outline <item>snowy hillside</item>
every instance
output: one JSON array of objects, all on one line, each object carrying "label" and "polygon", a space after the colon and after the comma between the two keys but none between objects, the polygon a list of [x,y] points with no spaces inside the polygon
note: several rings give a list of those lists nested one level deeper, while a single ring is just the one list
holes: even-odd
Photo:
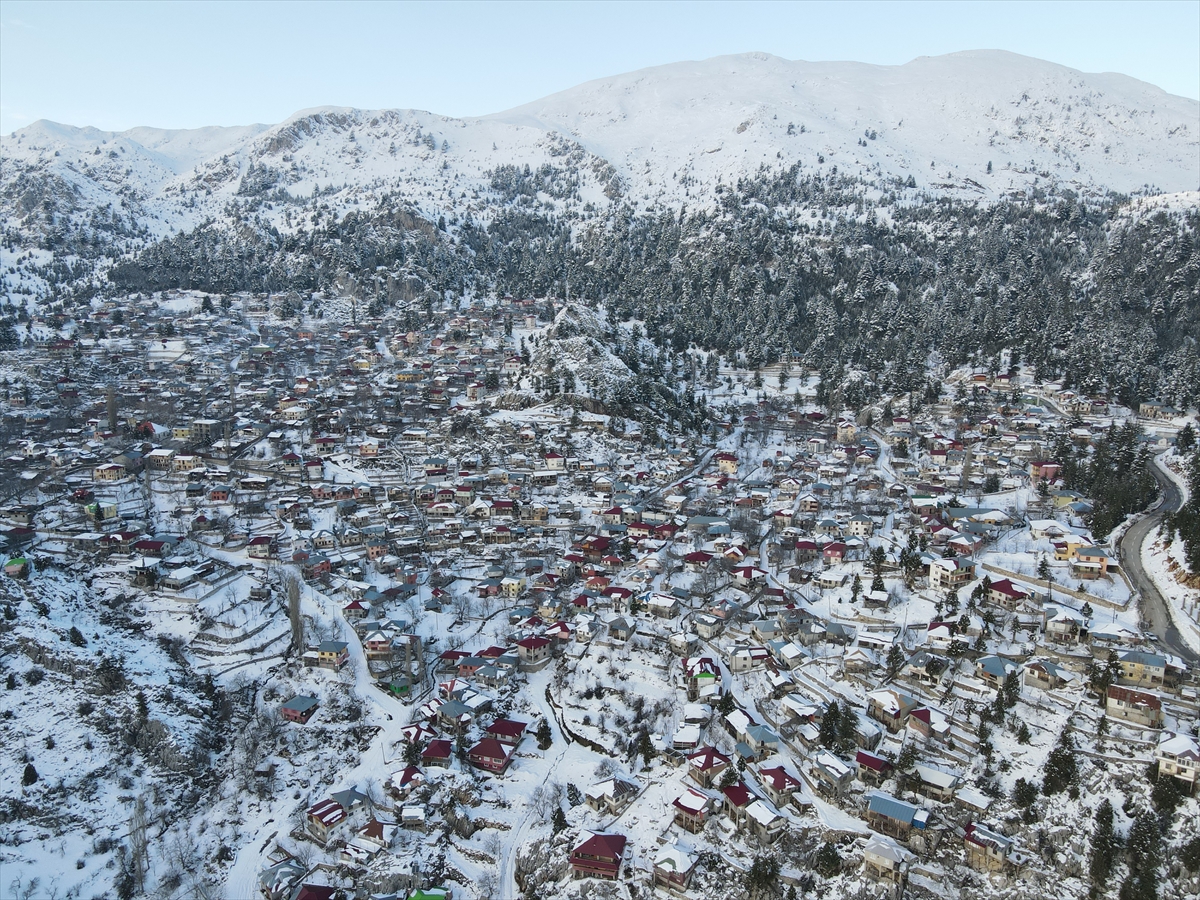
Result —
[{"label": "snowy hillside", "polygon": [[[468,208],[467,195],[477,198],[490,182],[489,172],[509,162],[536,167],[576,151],[572,163],[586,163],[580,150],[538,129],[497,123],[467,122],[415,111],[366,111],[326,108],[301,112],[276,126],[172,131],[140,128],[119,134],[40,121],[4,139],[3,198],[10,224],[24,224],[44,211],[47,195],[56,201],[59,213],[104,210],[143,226],[155,237],[192,227],[209,217],[222,217],[226,203],[234,197],[255,198],[282,191],[295,198],[325,191],[334,195],[333,204],[343,212],[361,202],[372,203],[384,192],[396,193],[435,219],[441,212]],[[581,192],[601,201],[601,190]]]},{"label": "snowy hillside", "polygon": [[457,119],[416,111],[366,111],[332,108],[302,111],[279,125],[169,131],[141,127],[119,134],[40,121],[2,139],[4,212],[11,226],[44,212],[48,195],[62,212],[102,211],[157,237],[223,214],[228,199],[282,191],[295,198],[326,190],[343,211],[391,192],[431,216],[471,213],[483,219],[498,166],[554,167],[534,185],[537,199],[570,207],[626,196],[637,203],[706,205],[717,182],[798,163],[806,171],[838,171],[884,181],[912,176],[920,189],[989,199],[1048,180],[1084,189],[1188,191],[1200,187],[1200,105],[1122,75],[1087,75],[1046,62],[990,50],[919,59],[899,67],[792,61],[757,53],[673,64],[591,82],[506,112],[478,119]]}]

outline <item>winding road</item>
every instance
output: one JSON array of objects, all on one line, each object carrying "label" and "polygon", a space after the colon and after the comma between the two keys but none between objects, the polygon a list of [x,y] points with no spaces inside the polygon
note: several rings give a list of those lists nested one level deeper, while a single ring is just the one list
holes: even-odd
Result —
[{"label": "winding road", "polygon": [[1146,573],[1142,564],[1142,548],[1150,532],[1161,523],[1165,515],[1177,511],[1182,505],[1183,499],[1181,490],[1162,469],[1156,458],[1150,468],[1162,488],[1161,496],[1144,517],[1140,519],[1125,532],[1118,545],[1118,554],[1122,566],[1138,593],[1141,616],[1146,627],[1153,632],[1170,652],[1194,664],[1200,663],[1200,657],[1185,643],[1172,621],[1165,600]]}]

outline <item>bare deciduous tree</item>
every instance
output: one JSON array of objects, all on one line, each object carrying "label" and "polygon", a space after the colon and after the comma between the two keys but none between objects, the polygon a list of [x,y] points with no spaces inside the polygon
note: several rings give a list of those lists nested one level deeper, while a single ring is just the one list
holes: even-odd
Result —
[{"label": "bare deciduous tree", "polygon": [[148,870],[148,846],[146,804],[144,795],[138,795],[130,822],[129,842],[131,854],[130,871],[138,892],[144,892],[146,874]]},{"label": "bare deciduous tree", "polygon": [[305,633],[304,622],[300,608],[301,589],[299,579],[294,572],[286,572],[283,576],[283,584],[288,606],[293,648],[297,654],[303,653],[305,648]]}]

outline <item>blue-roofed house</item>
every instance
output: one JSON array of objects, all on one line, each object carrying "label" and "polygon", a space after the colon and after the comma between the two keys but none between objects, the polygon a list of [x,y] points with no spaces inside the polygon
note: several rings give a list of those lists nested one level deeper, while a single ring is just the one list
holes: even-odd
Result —
[{"label": "blue-roofed house", "polygon": [[979,658],[976,662],[976,676],[992,686],[998,688],[1002,686],[1007,675],[1018,670],[1018,663],[993,655],[987,655]]},{"label": "blue-roofed house", "polygon": [[907,840],[913,829],[924,830],[928,824],[928,811],[883,793],[875,792],[869,796],[867,815],[868,825],[874,830],[900,840]]}]

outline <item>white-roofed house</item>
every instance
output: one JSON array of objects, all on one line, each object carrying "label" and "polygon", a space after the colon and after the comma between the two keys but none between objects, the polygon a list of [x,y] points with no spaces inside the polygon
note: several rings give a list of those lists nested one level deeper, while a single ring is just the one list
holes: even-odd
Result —
[{"label": "white-roofed house", "polygon": [[663,888],[670,893],[682,896],[686,894],[698,858],[675,844],[670,844],[663,847],[656,855],[653,868],[653,881],[655,886]]},{"label": "white-roofed house", "polygon": [[756,799],[746,809],[747,822],[750,828],[761,843],[765,845],[771,845],[781,837],[786,827],[787,820],[762,799]]},{"label": "white-roofed house", "polygon": [[1197,782],[1200,778],[1200,744],[1188,735],[1166,733],[1156,749],[1156,758],[1160,775],[1169,775],[1177,779],[1189,794],[1194,792]]},{"label": "white-roofed house", "polygon": [[903,886],[907,879],[908,867],[915,858],[913,854],[893,839],[884,835],[872,833],[869,838],[863,851],[864,857],[863,862],[864,874],[873,881],[890,885],[897,889]]}]

